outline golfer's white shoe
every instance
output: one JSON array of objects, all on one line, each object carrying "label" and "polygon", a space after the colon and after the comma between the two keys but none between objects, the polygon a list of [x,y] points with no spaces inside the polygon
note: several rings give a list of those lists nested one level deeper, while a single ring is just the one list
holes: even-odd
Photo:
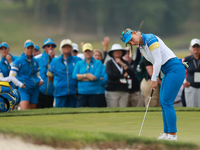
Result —
[{"label": "golfer's white shoe", "polygon": [[168,136],[166,140],[173,141],[177,141],[177,135],[172,135],[168,134]]},{"label": "golfer's white shoe", "polygon": [[162,134],[161,132],[160,135],[157,139],[158,140],[166,140],[168,138],[168,134],[164,133]]}]

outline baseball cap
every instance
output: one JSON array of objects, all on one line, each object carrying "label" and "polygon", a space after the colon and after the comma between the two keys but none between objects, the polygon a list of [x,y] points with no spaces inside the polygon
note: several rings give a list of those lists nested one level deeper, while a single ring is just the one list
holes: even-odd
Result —
[{"label": "baseball cap", "polygon": [[3,47],[9,48],[8,44],[6,42],[3,42],[0,44],[0,48]]},{"label": "baseball cap", "polygon": [[132,30],[128,30],[125,32],[126,31],[122,31],[122,36],[121,34],[120,38],[125,44],[126,46],[127,44],[127,42],[131,40],[131,33],[134,31]]},{"label": "baseball cap", "polygon": [[45,46],[49,44],[53,44],[55,49],[57,46],[53,41],[51,38],[48,38],[44,40],[44,45],[42,46],[43,50]]},{"label": "baseball cap", "polygon": [[85,52],[87,50],[93,51],[93,47],[92,44],[88,43],[85,43],[82,48],[83,52]]},{"label": "baseball cap", "polygon": [[65,45],[68,45],[72,47],[72,41],[69,39],[63,39],[60,44],[60,51],[62,51],[62,47]]},{"label": "baseball cap", "polygon": [[30,46],[33,46],[34,48],[34,43],[30,40],[26,40],[24,44],[25,49],[26,48]]},{"label": "baseball cap", "polygon": [[40,51],[40,47],[39,46],[35,44],[34,47],[36,49],[39,51]]},{"label": "baseball cap", "polygon": [[200,40],[196,38],[195,38],[191,40],[190,46],[194,46],[196,44],[200,45]]},{"label": "baseball cap", "polygon": [[79,45],[75,43],[71,44],[73,45],[73,50],[79,51],[78,46]]}]

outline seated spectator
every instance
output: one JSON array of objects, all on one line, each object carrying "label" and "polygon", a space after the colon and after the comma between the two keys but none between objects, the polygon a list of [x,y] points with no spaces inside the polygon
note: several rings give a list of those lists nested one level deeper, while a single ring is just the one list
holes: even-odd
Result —
[{"label": "seated spectator", "polygon": [[132,56],[130,56],[130,54],[129,47],[126,54],[123,58],[126,62],[127,61],[134,72],[133,76],[127,80],[129,81],[127,82],[130,82],[128,87],[129,91],[129,94],[128,107],[144,107],[144,105],[142,104],[144,104],[143,100],[141,96],[140,89],[140,83],[135,74],[136,73],[136,69],[141,57],[141,55],[139,51],[139,48],[137,48],[136,60],[135,58],[135,60],[131,59],[134,57]]},{"label": "seated spectator", "polygon": [[73,71],[75,66],[77,63],[77,62],[81,60],[79,57],[73,56],[72,55],[72,41],[69,39],[65,39],[61,41],[60,46],[60,50],[62,54],[60,57],[54,58],[50,64],[49,70],[47,74],[49,79],[54,86],[55,87],[55,91],[54,95],[55,99],[55,107],[61,107],[59,108],[68,107],[76,107],[76,100],[75,95],[77,88],[77,80],[73,79],[72,76]]},{"label": "seated spectator", "polygon": [[187,62],[189,66],[189,68],[187,68],[187,75],[186,79],[183,84],[185,88],[184,90],[185,92],[185,96],[186,106],[189,107],[200,107],[200,71],[200,40],[198,39],[192,39],[190,43],[190,51],[193,53],[189,56],[185,57],[184,62]]},{"label": "seated spectator", "polygon": [[77,80],[78,80],[78,90],[77,107],[100,107],[98,106],[100,99],[101,101],[101,97],[99,96],[100,92],[99,86],[100,82],[99,82],[102,72],[103,66],[102,62],[93,58],[93,46],[89,43],[87,43],[83,45],[82,50],[84,54],[85,58],[85,60],[79,61],[76,65],[73,72],[73,78]]},{"label": "seated spectator", "polygon": [[107,106],[110,107],[127,107],[128,103],[128,95],[129,97],[128,88],[128,84],[127,79],[132,77],[134,73],[134,72],[129,66],[128,62],[123,59],[122,57],[126,54],[126,50],[122,48],[120,44],[113,44],[111,50],[108,51],[108,55],[113,58],[111,60],[107,61],[106,66],[106,72],[108,76],[108,80],[107,82],[105,95],[106,97]]},{"label": "seated spectator", "polygon": [[39,67],[39,66],[35,58],[33,58],[33,55],[32,55],[34,47],[34,43],[30,40],[26,40],[24,44],[24,52],[19,58],[14,61],[12,66],[11,69],[9,77],[10,76],[17,77],[17,78],[22,85],[23,83],[23,88],[19,88],[20,96],[21,94],[21,99],[20,106],[22,110],[29,109],[35,109],[38,102],[39,90],[39,86],[40,86],[44,83],[40,76]]},{"label": "seated spectator", "polygon": [[[99,82],[100,82],[99,86],[100,84],[100,90],[99,90],[100,92],[99,97],[101,97],[100,100],[99,105],[97,106],[102,107],[107,107],[105,96],[105,89],[107,82],[108,78],[106,72],[106,68],[104,64],[103,67],[102,72]],[[101,50],[96,49],[95,51],[94,49],[93,57],[98,60],[102,61],[104,59],[103,52],[102,54]]]}]

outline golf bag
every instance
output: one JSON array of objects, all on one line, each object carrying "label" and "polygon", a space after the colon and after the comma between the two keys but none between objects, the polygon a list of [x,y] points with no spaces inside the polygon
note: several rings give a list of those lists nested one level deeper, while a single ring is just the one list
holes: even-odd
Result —
[{"label": "golf bag", "polygon": [[5,112],[10,112],[14,106],[15,105],[19,104],[20,100],[20,95],[18,91],[19,90],[14,89],[13,90],[8,82],[0,81],[0,113]]}]

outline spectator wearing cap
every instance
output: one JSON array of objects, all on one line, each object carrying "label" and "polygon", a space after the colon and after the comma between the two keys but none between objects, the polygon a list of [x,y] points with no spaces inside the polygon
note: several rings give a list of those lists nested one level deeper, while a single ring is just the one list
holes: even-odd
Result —
[{"label": "spectator wearing cap", "polygon": [[49,79],[54,86],[55,87],[55,91],[54,95],[55,99],[55,107],[76,107],[76,100],[75,95],[77,88],[77,80],[73,79],[72,77],[72,73],[77,62],[81,60],[79,57],[73,56],[71,55],[73,46],[72,45],[72,41],[69,39],[63,39],[60,44],[60,50],[62,54],[60,57],[54,58],[50,64],[49,70],[47,74]]},{"label": "spectator wearing cap", "polygon": [[54,50],[56,47],[57,46],[51,38],[48,38],[44,40],[44,45],[42,47],[44,50],[42,54],[37,56],[37,60],[39,64],[41,78],[43,79],[44,83],[39,89],[39,98],[37,108],[48,108],[53,107],[54,97],[54,88],[53,84],[49,81],[47,74],[49,67],[49,66],[51,62],[54,58],[55,56],[55,52]]},{"label": "spectator wearing cap", "polygon": [[21,94],[21,99],[20,106],[22,110],[29,109],[35,109],[38,102],[39,90],[39,86],[40,86],[44,83],[40,76],[39,67],[37,60],[32,55],[34,47],[34,43],[30,40],[26,40],[24,44],[24,53],[17,59],[13,62],[9,76],[17,77],[18,81],[22,83],[20,84],[23,84],[22,88],[19,88],[20,96]]},{"label": "spectator wearing cap", "polygon": [[[99,107],[107,107],[105,96],[105,88],[107,83],[108,77],[106,72],[106,68],[104,64],[103,66],[102,72],[99,82],[100,82],[99,84],[100,88],[99,86],[100,92],[99,97],[101,97],[99,103]],[[101,61],[104,60],[104,56],[101,50],[97,49],[95,49],[93,53],[93,57],[96,59]]]},{"label": "spectator wearing cap", "polygon": [[[0,51],[2,55],[2,57],[0,63],[0,78],[7,77],[9,76],[9,74],[12,64],[18,57],[16,56],[14,56],[10,54],[10,49],[7,43],[6,42],[2,42],[0,45]],[[11,86],[14,87],[13,83],[10,83]]]},{"label": "spectator wearing cap", "polygon": [[126,50],[122,48],[123,47],[119,44],[113,44],[111,50],[108,51],[108,55],[113,58],[111,60],[107,61],[106,66],[106,72],[108,76],[108,80],[107,82],[105,95],[106,97],[107,106],[110,107],[127,107],[128,103],[128,95],[129,97],[128,88],[128,82],[126,81],[132,77],[134,73],[133,69],[130,68],[128,62],[123,59],[123,57],[126,53]]},{"label": "spectator wearing cap", "polygon": [[196,38],[194,39],[192,39],[190,43],[190,47],[189,48],[192,54],[189,56],[185,57],[184,62],[187,62],[189,66],[189,68],[187,68],[187,76],[183,84],[185,87],[185,96],[186,106],[189,107],[200,107],[200,40]]},{"label": "spectator wearing cap", "polygon": [[79,44],[74,43],[72,44],[73,48],[72,53],[73,56],[77,56],[79,52],[78,45]]},{"label": "spectator wearing cap", "polygon": [[40,47],[39,46],[35,44],[34,46],[33,55],[33,56],[37,56],[37,55],[41,54],[40,49]]},{"label": "spectator wearing cap", "polygon": [[74,69],[73,74],[73,78],[77,80],[78,80],[78,90],[77,107],[99,107],[99,102],[101,98],[102,97],[99,97],[100,92],[99,85],[100,82],[99,82],[102,72],[103,66],[102,62],[93,58],[93,46],[89,43],[85,43],[82,48],[82,50],[85,56],[85,60],[82,60],[77,63]]}]

